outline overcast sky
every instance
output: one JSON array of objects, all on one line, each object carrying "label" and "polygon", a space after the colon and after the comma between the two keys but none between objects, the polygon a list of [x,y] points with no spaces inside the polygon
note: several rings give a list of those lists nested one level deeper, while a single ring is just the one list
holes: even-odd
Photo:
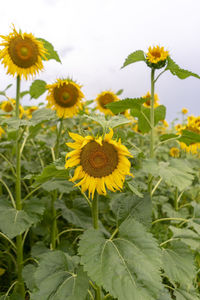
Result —
[{"label": "overcast sky", "polygon": [[[36,79],[42,79],[51,84],[59,77],[71,77],[84,87],[82,89],[87,100],[96,98],[97,94],[104,90],[111,90],[115,92],[120,89],[124,89],[121,99],[127,97],[139,97],[145,95],[150,89],[150,69],[142,62],[136,63],[120,69],[128,55],[136,50],[140,49],[147,52],[149,46],[158,44],[170,52],[170,56],[181,67],[200,74],[200,36],[199,32],[200,26],[200,0],[169,0],[165,1],[159,0],[65,0],[8,0],[1,1],[0,20],[1,27],[0,34],[7,35],[10,31],[10,27],[13,22],[18,31],[20,27],[23,32],[32,33],[37,37],[41,37],[51,42],[62,60],[62,65],[53,60],[45,62],[45,71],[39,74]],[[178,79],[167,71],[157,82],[156,89],[161,104],[167,105],[167,120],[170,121],[178,116],[178,112],[184,107],[188,108],[190,113],[196,116],[200,114],[200,80],[193,77],[183,80]],[[1,64],[0,69],[1,74],[0,89],[1,91],[11,82],[14,86],[9,90],[10,97],[15,96],[15,82],[11,76],[7,75]],[[22,89],[29,87],[32,81],[22,83]],[[31,105],[36,102],[25,97],[24,102]]]}]

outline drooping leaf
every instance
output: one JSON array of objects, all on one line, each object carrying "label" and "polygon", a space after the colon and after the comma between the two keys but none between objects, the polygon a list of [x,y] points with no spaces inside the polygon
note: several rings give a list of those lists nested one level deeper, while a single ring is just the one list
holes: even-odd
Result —
[{"label": "drooping leaf", "polygon": [[85,232],[81,238],[79,248],[79,252],[81,256],[81,262],[91,278],[99,285],[100,285],[114,297],[120,300],[154,300],[158,298],[162,288],[159,270],[161,262],[160,259],[160,251],[152,235],[146,231],[144,226],[133,219],[129,219],[122,223],[119,229],[119,235],[112,240],[110,239],[105,239],[102,233],[98,230],[90,229]]},{"label": "drooping leaf", "polygon": [[134,63],[140,61],[145,61],[145,55],[143,51],[142,50],[138,50],[134,52],[129,55],[126,59],[122,67],[122,68],[132,63]]},{"label": "drooping leaf", "polygon": [[186,288],[191,286],[195,276],[195,272],[193,255],[191,251],[188,246],[183,243],[179,241],[175,241],[171,243],[171,247],[163,249],[163,268],[168,278],[174,282],[184,285]]},{"label": "drooping leaf", "polygon": [[200,235],[193,231],[193,230],[185,228],[177,228],[173,226],[169,226],[169,228],[173,233],[173,238],[178,239],[187,245],[192,249],[195,250],[199,250],[200,240]]},{"label": "drooping leaf", "polygon": [[188,78],[186,77],[192,76],[200,79],[200,76],[197,74],[187,70],[182,69],[172,60],[170,56],[169,55],[167,59],[168,63],[166,69],[167,70],[169,70],[172,74],[177,76],[178,78],[183,79]]},{"label": "drooping leaf", "polygon": [[193,132],[188,130],[183,130],[181,134],[181,137],[179,139],[180,142],[184,142],[188,147],[191,144],[196,143],[200,143],[200,134],[198,133]]},{"label": "drooping leaf", "polygon": [[128,109],[132,109],[134,108],[139,111],[141,110],[141,106],[146,100],[147,99],[140,97],[142,98],[128,98],[118,101],[106,104],[106,107],[110,109],[114,114],[117,114],[123,112]]},{"label": "drooping leaf", "polygon": [[39,266],[34,274],[35,280],[38,290],[34,292],[31,296],[31,300],[59,300],[63,299],[70,300],[85,300],[89,283],[86,273],[84,273],[82,267],[78,267],[76,272],[73,268],[68,256],[61,251],[55,251],[43,255]]},{"label": "drooping leaf", "polygon": [[161,142],[166,141],[174,140],[179,138],[179,135],[173,134],[162,134],[164,135],[160,135],[159,138]]},{"label": "drooping leaf", "polygon": [[31,98],[38,99],[46,90],[46,82],[43,80],[35,80],[30,87],[29,94],[30,92]]},{"label": "drooping leaf", "polygon": [[[57,51],[55,51],[53,45],[49,42],[44,39],[40,38],[37,38],[37,40],[41,41],[43,44],[45,49],[47,49],[48,53],[45,55],[47,59],[48,60],[52,59],[56,60],[56,61],[61,63],[61,61],[58,55]],[[45,60],[44,58],[43,60]]]}]

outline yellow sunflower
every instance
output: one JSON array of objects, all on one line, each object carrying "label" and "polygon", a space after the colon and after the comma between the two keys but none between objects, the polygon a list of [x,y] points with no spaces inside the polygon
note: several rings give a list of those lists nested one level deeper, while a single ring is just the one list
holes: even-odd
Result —
[{"label": "yellow sunflower", "polygon": [[184,114],[187,114],[188,113],[188,109],[186,108],[182,108],[181,112]]},{"label": "yellow sunflower", "polygon": [[[148,108],[152,107],[151,106],[151,96],[150,92],[146,92],[148,93],[144,96],[142,98],[146,99],[146,102],[143,103],[144,106]],[[159,99],[157,94],[154,94],[154,108],[158,107],[160,105],[159,103]]]},{"label": "yellow sunflower", "polygon": [[48,107],[53,108],[51,109],[56,110],[58,116],[66,118],[67,117],[72,117],[76,114],[78,113],[79,109],[82,109],[82,103],[81,101],[84,97],[84,95],[80,89],[82,87],[70,79],[63,80],[59,79],[57,79],[57,80],[54,84],[48,85],[46,86],[48,90],[48,94],[46,99],[48,100]]},{"label": "yellow sunflower", "polygon": [[69,133],[70,137],[76,142],[66,144],[74,150],[70,152],[66,155],[66,161],[65,168],[77,166],[75,170],[73,178],[70,180],[73,182],[80,180],[75,186],[81,186],[83,193],[88,189],[89,196],[92,195],[92,200],[96,189],[98,194],[106,195],[106,188],[114,192],[122,188],[126,175],[133,176],[130,172],[130,163],[126,156],[132,157],[127,148],[118,141],[112,139],[114,130],[110,129],[110,133],[106,134],[103,139],[102,137],[96,138],[89,136],[83,137],[77,134]]},{"label": "yellow sunflower", "polygon": [[173,146],[170,150],[169,155],[170,153],[170,156],[177,158],[180,156],[180,150],[178,148],[174,147]]},{"label": "yellow sunflower", "polygon": [[0,127],[0,139],[2,135],[2,134],[6,133],[5,132],[1,126]]},{"label": "yellow sunflower", "polygon": [[[13,112],[14,110],[15,112],[15,107],[16,101],[13,99],[11,99],[7,101],[3,101],[1,104],[1,109],[6,112],[9,113]],[[19,110],[20,118],[22,118],[24,114],[24,110],[22,106],[20,104],[19,106]],[[12,115],[8,115],[5,117],[9,117]]]},{"label": "yellow sunflower", "polygon": [[37,110],[38,110],[38,107],[36,106],[30,106],[32,107],[28,107],[25,111],[25,113],[30,120],[32,117],[32,113]]},{"label": "yellow sunflower", "polygon": [[112,111],[104,106],[107,104],[113,102],[120,100],[119,99],[115,93],[111,91],[104,91],[100,93],[95,100],[97,103],[97,109],[105,114],[113,115]]},{"label": "yellow sunflower", "polygon": [[7,70],[7,73],[15,76],[15,74],[21,78],[23,75],[26,80],[30,76],[36,75],[39,71],[43,69],[42,57],[45,59],[45,54],[47,54],[47,50],[44,48],[43,43],[36,39],[32,34],[22,33],[21,31],[17,32],[17,31],[13,25],[13,31],[7,36],[0,36],[4,41],[0,45],[5,47],[0,51],[0,59],[2,59],[2,63]]},{"label": "yellow sunflower", "polygon": [[146,55],[146,59],[151,63],[156,64],[161,61],[165,61],[169,55],[169,52],[164,50],[164,47],[159,47],[158,44],[155,48],[155,45],[153,48],[151,47],[148,48],[148,53]]}]

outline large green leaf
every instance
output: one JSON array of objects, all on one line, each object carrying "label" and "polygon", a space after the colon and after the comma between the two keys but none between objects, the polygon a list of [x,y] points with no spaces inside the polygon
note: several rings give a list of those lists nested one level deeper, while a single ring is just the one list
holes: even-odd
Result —
[{"label": "large green leaf", "polygon": [[[53,59],[56,60],[56,61],[61,63],[61,61],[59,57],[57,52],[54,49],[53,45],[49,42],[44,39],[40,38],[37,38],[37,40],[41,41],[43,43],[44,47],[44,48],[49,52],[45,55],[47,60]],[[45,60],[44,58],[43,60]]]},{"label": "large green leaf", "polygon": [[165,182],[170,185],[176,187],[181,191],[187,188],[191,185],[194,177],[191,173],[193,173],[193,171],[184,160],[178,160],[174,159],[167,162],[158,162],[155,160],[148,159],[150,160],[145,160],[143,163],[143,168],[144,172],[149,173],[156,177],[158,176],[162,177]]},{"label": "large green leaf", "polygon": [[176,296],[176,300],[199,300],[200,298],[198,294],[194,291],[189,291],[185,289],[184,289],[179,288],[175,290],[174,295]]},{"label": "large green leaf", "polygon": [[118,116],[114,116],[107,120],[104,115],[97,115],[93,114],[95,115],[86,115],[85,117],[89,118],[89,119],[94,121],[101,125],[105,130],[109,128],[113,128],[130,123],[130,120],[129,120],[125,117],[122,115]]},{"label": "large green leaf", "polygon": [[140,111],[141,110],[141,106],[146,100],[147,99],[140,97],[142,98],[127,98],[119,101],[106,104],[106,107],[110,109],[114,114],[117,114],[123,112],[128,109],[132,109],[134,108]]},{"label": "large green leaf", "polygon": [[110,239],[105,239],[102,233],[98,230],[90,229],[85,232],[81,238],[79,248],[79,252],[81,256],[81,262],[91,278],[93,280],[111,294],[115,298],[119,300],[153,300],[157,299],[162,288],[159,270],[161,264],[160,255],[160,251],[152,235],[146,231],[144,226],[133,219],[129,219],[122,223],[119,229],[119,235],[112,240]]},{"label": "large green leaf", "polygon": [[181,137],[179,139],[180,142],[184,142],[188,147],[191,144],[196,143],[200,143],[200,134],[198,133],[196,133],[191,131],[185,130],[183,130],[181,134]]},{"label": "large green leaf", "polygon": [[159,298],[157,299],[160,300],[172,300],[172,298],[170,296],[169,292],[166,290],[164,290],[161,294]]},{"label": "large green leaf", "polygon": [[49,192],[54,190],[58,190],[60,193],[64,193],[68,194],[72,191],[76,189],[76,188],[72,182],[70,182],[66,179],[56,179],[54,178],[50,180],[46,182],[45,181],[42,185],[42,188]]},{"label": "large green leaf", "polygon": [[30,91],[29,92],[31,96],[31,98],[37,99],[38,98],[46,91],[46,82],[42,80],[35,80],[30,87]]},{"label": "large green leaf", "polygon": [[59,300],[63,299],[68,300],[85,300],[87,293],[89,282],[86,273],[84,273],[82,267],[78,267],[76,271],[72,268],[72,264],[68,256],[61,251],[57,251],[44,254],[40,262],[39,266],[34,274],[35,280],[38,290],[34,292],[31,296],[31,300]]},{"label": "large green leaf", "polygon": [[168,63],[166,69],[166,70],[170,70],[171,73],[181,79],[184,79],[190,76],[192,76],[200,79],[200,76],[197,74],[187,70],[181,69],[170,57],[169,55],[167,59]]},{"label": "large green leaf", "polygon": [[1,199],[0,202],[0,228],[4,234],[6,234],[9,238],[13,238],[18,235],[22,233],[26,230],[32,225],[33,221],[33,219],[23,210],[16,210],[16,209],[12,207],[10,203],[3,199]]},{"label": "large green leaf", "polygon": [[30,126],[34,126],[40,123],[44,123],[42,122],[47,121],[54,119],[55,117],[55,111],[54,111],[50,109],[44,108],[40,108],[42,109],[39,109],[33,112],[32,117],[32,119],[28,122],[30,122]]},{"label": "large green leaf", "polygon": [[191,251],[188,246],[179,241],[175,241],[171,243],[171,247],[163,249],[163,268],[165,272],[165,273],[172,282],[175,282],[184,285],[186,288],[191,286],[194,278],[195,276],[195,271],[194,264],[193,255]]},{"label": "large green leaf", "polygon": [[177,228],[173,226],[169,226],[169,228],[173,233],[173,237],[174,239],[178,239],[180,240],[187,245],[193,250],[195,250],[199,251],[200,249],[200,235],[192,230],[191,229],[183,228]]},{"label": "large green leaf", "polygon": [[134,52],[129,55],[126,59],[122,67],[122,68],[130,64],[140,61],[145,61],[145,55],[143,51],[142,50],[138,50]]},{"label": "large green leaf", "polygon": [[64,169],[63,170],[57,169],[55,165],[51,164],[51,165],[46,166],[43,170],[41,174],[36,176],[35,179],[35,184],[41,184],[46,182],[52,179],[53,178],[66,179],[67,181],[68,175],[68,171]]},{"label": "large green leaf", "polygon": [[133,193],[121,193],[113,196],[110,205],[116,219],[117,226],[123,222],[126,218],[133,217],[137,220],[146,225],[150,225],[151,221],[152,213],[152,206],[150,198],[147,194],[142,198],[132,194]]}]

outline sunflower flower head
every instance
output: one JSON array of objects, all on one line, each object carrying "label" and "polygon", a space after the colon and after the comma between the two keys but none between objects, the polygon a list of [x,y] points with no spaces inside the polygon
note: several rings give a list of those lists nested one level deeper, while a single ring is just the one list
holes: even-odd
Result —
[{"label": "sunflower flower head", "polygon": [[[152,107],[151,106],[151,96],[150,92],[147,92],[147,94],[141,98],[143,98],[147,100],[143,103],[143,107],[144,106],[148,108]],[[154,108],[158,107],[160,105],[159,103],[159,99],[157,94],[154,94]]]},{"label": "sunflower flower head", "polygon": [[186,108],[182,108],[181,112],[183,113],[181,114],[185,114],[184,115],[188,113],[188,109]]},{"label": "sunflower flower head", "polygon": [[7,70],[7,74],[16,75],[22,77],[22,76],[27,80],[30,76],[34,76],[41,70],[43,70],[42,58],[45,59],[45,54],[47,54],[47,50],[44,47],[42,42],[38,40],[31,34],[26,33],[22,33],[21,31],[17,32],[17,31],[13,25],[12,32],[7,36],[0,36],[3,40],[0,46],[4,47],[0,52],[0,57],[2,63]]},{"label": "sunflower flower head", "polygon": [[[7,117],[10,117],[13,113],[15,111],[16,107],[15,104],[16,106],[16,101],[13,99],[11,99],[7,101],[3,101],[1,104],[1,109],[7,113],[11,113],[11,114],[8,114]],[[19,110],[20,118],[22,118],[24,114],[25,113],[23,108],[22,105],[19,105]]]},{"label": "sunflower flower head", "polygon": [[6,133],[5,132],[1,126],[0,127],[0,139],[2,135]]},{"label": "sunflower flower head", "polygon": [[155,47],[149,47],[148,49],[148,53],[146,55],[146,62],[148,66],[152,68],[159,69],[165,66],[168,55],[169,57],[169,52],[165,50],[164,51],[164,47],[159,47],[158,45]]},{"label": "sunflower flower head", "polygon": [[48,107],[54,109],[52,110],[56,110],[58,116],[62,118],[71,117],[72,117],[77,114],[79,110],[83,108],[82,101],[83,97],[84,99],[84,95],[81,90],[81,86],[80,86],[76,83],[70,79],[57,79],[57,81],[53,84],[45,86],[48,90],[47,100],[48,102]]},{"label": "sunflower flower head", "polygon": [[33,112],[37,110],[38,108],[38,106],[31,106],[27,108],[24,113],[25,113],[28,119],[31,119],[32,117]]},{"label": "sunflower flower head", "polygon": [[180,155],[180,150],[178,148],[174,147],[173,146],[170,150],[169,154],[171,154],[169,155],[175,158],[178,158]]},{"label": "sunflower flower head", "polygon": [[74,174],[70,181],[74,182],[80,180],[75,186],[81,186],[82,192],[88,190],[89,198],[91,194],[93,200],[95,190],[99,194],[106,195],[106,188],[114,192],[122,189],[126,174],[133,176],[130,172],[130,161],[126,158],[132,156],[126,147],[122,145],[120,140],[118,141],[112,139],[114,130],[110,129],[110,132],[103,137],[101,136],[97,138],[90,136],[83,137],[77,134],[69,133],[70,137],[76,142],[72,143],[67,143],[67,146],[75,150],[69,152],[66,156],[66,160],[65,169],[76,166]]},{"label": "sunflower flower head", "polygon": [[106,115],[113,115],[112,111],[105,106],[106,104],[118,101],[119,99],[115,93],[111,91],[104,91],[100,93],[95,100],[97,103],[97,109],[102,112]]}]

